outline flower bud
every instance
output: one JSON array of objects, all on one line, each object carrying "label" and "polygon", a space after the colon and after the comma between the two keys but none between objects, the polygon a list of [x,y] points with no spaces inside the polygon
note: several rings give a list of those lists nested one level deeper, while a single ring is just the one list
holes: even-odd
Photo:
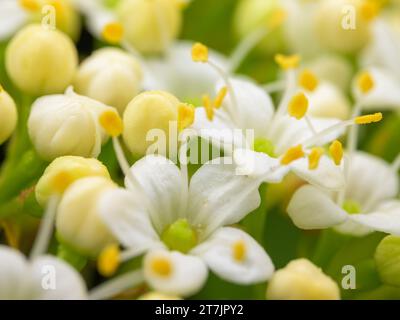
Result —
[{"label": "flower bud", "polygon": [[384,238],[376,248],[375,257],[375,261],[378,272],[381,279],[385,284],[398,287],[400,286],[400,237],[396,236],[389,235]]},{"label": "flower bud", "polygon": [[298,259],[290,262],[286,267],[275,272],[268,285],[267,294],[267,299],[274,300],[336,300],[340,299],[340,293],[338,285],[320,269],[308,260],[304,259]]},{"label": "flower bud", "polygon": [[70,84],[76,71],[78,59],[76,49],[70,38],[63,33],[59,31],[37,25],[29,25],[17,33],[7,46],[5,59],[7,72],[18,88],[27,93],[37,96],[61,92]]},{"label": "flower bud", "polygon": [[11,96],[5,91],[4,91],[0,85],[0,144],[1,144],[8,139],[14,130],[16,126],[17,122],[17,111],[15,103]]},{"label": "flower bud", "polygon": [[114,109],[92,99],[73,93],[71,89],[64,94],[44,96],[36,100],[32,106],[31,112],[28,121],[28,128],[30,137],[35,148],[40,156],[44,159],[50,161],[58,157],[66,155],[73,155],[85,157],[97,157],[101,150],[101,146],[105,141],[107,137],[104,132],[99,123],[99,115],[106,109],[114,110]]},{"label": "flower bud", "polygon": [[50,197],[55,194],[63,194],[66,189],[74,182],[79,179],[90,176],[98,176],[106,178],[110,178],[107,168],[102,163],[96,159],[85,158],[74,156],[64,156],[56,159],[48,166],[42,176],[39,180],[35,188],[36,200],[43,206],[45,206]]},{"label": "flower bud", "polygon": [[113,48],[104,48],[96,51],[82,63],[76,75],[74,82],[75,88],[77,92],[97,100],[114,107],[122,114],[128,103],[137,95],[141,88],[142,74],[142,70],[138,61],[132,56],[119,49]]},{"label": "flower bud", "polygon": [[136,49],[144,53],[154,53],[164,51],[179,34],[182,22],[181,10],[175,1],[167,0],[122,0],[117,8],[117,15],[124,29],[124,38]]},{"label": "flower bud", "polygon": [[160,91],[149,91],[140,94],[133,99],[128,105],[125,111],[123,118],[124,125],[123,138],[128,148],[133,154],[138,156],[146,154],[147,148],[155,142],[148,139],[153,139],[154,137],[147,136],[150,130],[154,129],[158,129],[165,134],[166,139],[165,144],[168,148],[170,125],[169,121],[177,121],[179,101],[176,97],[166,92]]},{"label": "flower bud", "polygon": [[314,28],[317,38],[322,46],[327,49],[337,51],[341,53],[353,53],[358,51],[366,45],[370,37],[370,23],[368,19],[363,16],[361,8],[363,4],[363,0],[327,0],[319,2],[319,7],[317,10],[314,22]]},{"label": "flower bud", "polygon": [[92,257],[97,256],[106,246],[116,242],[101,218],[97,207],[98,201],[102,194],[106,191],[117,187],[112,181],[103,177],[88,177],[80,179],[75,182],[66,190],[58,208],[56,223],[57,233],[60,241],[71,247],[80,254]]}]

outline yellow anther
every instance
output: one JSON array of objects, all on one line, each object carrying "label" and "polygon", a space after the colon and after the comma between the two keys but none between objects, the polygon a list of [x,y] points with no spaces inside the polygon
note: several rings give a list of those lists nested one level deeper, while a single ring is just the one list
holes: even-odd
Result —
[{"label": "yellow anther", "polygon": [[369,0],[364,0],[364,3],[361,5],[360,10],[361,15],[365,20],[370,21],[372,20],[379,15],[380,11],[380,4],[375,1]]},{"label": "yellow anther", "polygon": [[319,83],[318,79],[315,75],[315,74],[308,70],[305,70],[300,74],[299,79],[299,85],[305,89],[312,92],[313,91],[317,88]]},{"label": "yellow anther", "polygon": [[216,98],[215,97],[214,105],[216,109],[220,108],[228,91],[228,89],[227,87],[223,87],[219,92]]},{"label": "yellow anther", "polygon": [[378,112],[380,113],[376,113],[362,116],[360,116],[354,119],[355,123],[360,125],[374,123],[381,121],[383,117],[382,113]]},{"label": "yellow anther", "polygon": [[308,109],[308,98],[303,94],[305,93],[299,93],[293,96],[289,103],[288,108],[288,112],[290,116],[294,117],[299,120],[304,117]]},{"label": "yellow anther", "polygon": [[192,48],[192,53],[191,51],[192,56],[192,60],[195,62],[203,62],[203,63],[208,61],[208,47],[200,43],[195,43]]},{"label": "yellow anther", "polygon": [[245,242],[243,240],[239,240],[234,243],[232,247],[234,261],[235,260],[239,262],[243,262],[246,258],[247,254],[247,250]]},{"label": "yellow anther", "polygon": [[151,264],[151,268],[154,273],[162,277],[166,277],[170,276],[173,270],[173,267],[170,260],[164,257],[157,257],[152,260]]},{"label": "yellow anther", "polygon": [[359,89],[362,93],[366,94],[371,90],[374,88],[374,80],[372,76],[369,72],[364,72],[360,74],[357,80],[357,84]]},{"label": "yellow anther", "polygon": [[35,12],[39,11],[41,7],[41,6],[38,0],[19,0],[19,3],[21,7],[28,11]]},{"label": "yellow anther", "polygon": [[63,194],[64,192],[74,180],[74,178],[66,171],[61,171],[54,176],[52,180],[52,186],[54,191],[59,194]]},{"label": "yellow anther", "polygon": [[294,69],[297,68],[300,62],[300,56],[298,55],[292,55],[288,56],[280,54],[276,54],[278,55],[275,55],[275,62],[284,70]]},{"label": "yellow anther", "polygon": [[337,140],[336,140],[330,145],[329,150],[330,154],[333,159],[334,163],[338,166],[340,165],[343,157],[343,147],[341,142]]},{"label": "yellow anther", "polygon": [[117,22],[111,22],[113,23],[109,23],[103,28],[102,33],[102,37],[108,42],[112,44],[116,44],[120,43],[123,37],[124,32],[123,28],[121,24]]},{"label": "yellow anther", "polygon": [[301,158],[305,156],[304,152],[302,148],[302,145],[297,145],[299,146],[292,147],[288,149],[281,159],[280,162],[282,165],[287,165],[291,163],[296,160],[300,159]]},{"label": "yellow anther", "polygon": [[123,129],[123,124],[122,120],[118,114],[117,111],[111,110],[107,110],[101,114],[99,119],[100,123],[103,128],[110,136],[115,137],[119,136],[122,133]]},{"label": "yellow anther", "polygon": [[214,107],[213,103],[208,95],[204,95],[202,98],[204,108],[205,108],[207,119],[208,117],[208,120],[212,121],[214,117]]},{"label": "yellow anther", "polygon": [[308,166],[309,170],[314,170],[318,168],[321,156],[324,154],[324,149],[321,147],[314,147],[311,151],[308,158]]},{"label": "yellow anther", "polygon": [[275,10],[273,14],[270,18],[267,24],[267,25],[270,29],[274,29],[282,25],[284,21],[285,21],[287,17],[287,11],[281,8],[279,8]]},{"label": "yellow anther", "polygon": [[115,273],[118,268],[120,264],[120,251],[118,245],[114,244],[107,246],[100,254],[98,258],[98,270],[100,274],[106,277],[110,277],[111,276]]},{"label": "yellow anther", "polygon": [[181,131],[193,124],[195,117],[195,110],[194,106],[189,104],[181,103],[178,107],[178,127],[179,131]]}]

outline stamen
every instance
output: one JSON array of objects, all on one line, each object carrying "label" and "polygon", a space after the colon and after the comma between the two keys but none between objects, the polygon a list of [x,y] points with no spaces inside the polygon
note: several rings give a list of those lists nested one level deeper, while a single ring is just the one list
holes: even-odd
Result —
[{"label": "stamen", "polygon": [[379,112],[379,113],[372,114],[356,117],[354,121],[357,124],[361,125],[375,123],[380,121],[384,118],[383,117],[382,113]]},{"label": "stamen", "polygon": [[288,165],[294,161],[304,157],[305,154],[303,150],[302,145],[297,145],[299,146],[292,147],[288,149],[279,162],[283,165]]},{"label": "stamen", "polygon": [[324,149],[321,147],[314,147],[309,155],[308,160],[308,166],[309,170],[313,170],[317,169],[319,165],[320,159],[324,153]]},{"label": "stamen", "polygon": [[192,60],[195,62],[200,62],[204,63],[208,62],[208,48],[204,45],[200,43],[195,43],[192,48]]},{"label": "stamen", "polygon": [[89,292],[89,300],[96,300],[107,299],[112,297],[128,289],[136,286],[144,282],[144,278],[143,274],[141,270],[134,270],[136,271],[129,272],[117,277],[102,284],[96,287]]},{"label": "stamen", "polygon": [[203,105],[206,111],[206,115],[208,119],[208,120],[212,121],[214,117],[214,106],[209,96],[208,95],[204,95],[202,98],[203,102]]},{"label": "stamen", "polygon": [[30,255],[30,259],[33,259],[45,253],[47,250],[52,234],[54,226],[54,222],[60,198],[58,195],[55,195],[50,198],[48,203],[44,214],[34,243]]},{"label": "stamen", "polygon": [[361,15],[364,19],[368,21],[372,21],[374,19],[379,15],[380,11],[380,5],[375,1],[367,0],[366,2],[365,0],[361,6],[360,11]]},{"label": "stamen", "polygon": [[238,262],[243,262],[246,258],[247,254],[247,250],[245,242],[243,240],[239,240],[235,242],[232,247],[233,255],[234,260],[235,260]]},{"label": "stamen", "polygon": [[221,88],[217,96],[214,101],[215,108],[220,108],[225,98],[228,91],[228,89],[225,85],[225,87]]},{"label": "stamen", "polygon": [[100,123],[104,130],[112,137],[117,137],[122,134],[123,128],[123,124],[122,120],[116,111],[111,110],[107,110],[100,115],[99,120]]},{"label": "stamen", "polygon": [[279,54],[275,55],[275,62],[284,70],[294,69],[297,68],[300,62],[300,56],[298,55],[293,55],[287,56],[282,54]]},{"label": "stamen", "polygon": [[182,131],[191,125],[192,125],[195,119],[195,109],[193,105],[184,103],[181,103],[178,107],[178,131]]},{"label": "stamen", "polygon": [[263,89],[268,93],[272,93],[283,90],[285,87],[285,82],[283,81],[277,81],[273,82],[263,85]]},{"label": "stamen", "polygon": [[316,78],[315,74],[308,70],[305,70],[300,74],[299,79],[299,85],[305,89],[311,92],[315,90],[318,86],[319,82],[317,76]]},{"label": "stamen", "polygon": [[100,254],[97,261],[98,265],[98,270],[101,275],[105,277],[109,277],[113,275],[116,271],[118,268],[120,264],[120,251],[118,245],[114,244],[107,246]]},{"label": "stamen", "polygon": [[123,26],[120,23],[116,22],[112,22],[110,23],[109,23],[103,28],[102,33],[102,37],[108,42],[112,44],[120,44],[123,38],[124,32]]},{"label": "stamen", "polygon": [[299,93],[293,96],[289,103],[288,108],[288,112],[290,116],[294,117],[299,120],[304,117],[308,109],[308,100],[304,93]]},{"label": "stamen", "polygon": [[21,7],[28,11],[35,12],[39,11],[41,7],[39,1],[37,0],[19,0],[19,3]]},{"label": "stamen", "polygon": [[373,77],[372,76],[369,72],[364,72],[360,74],[357,80],[357,84],[360,91],[364,94],[366,94],[371,91],[374,87],[375,86]]},{"label": "stamen", "polygon": [[343,157],[343,147],[340,141],[336,140],[330,145],[329,149],[330,155],[331,155],[333,159],[335,164],[338,166],[340,165]]},{"label": "stamen", "polygon": [[173,267],[171,262],[168,258],[164,257],[155,257],[151,262],[150,267],[153,272],[159,276],[165,278],[170,276],[173,270]]},{"label": "stamen", "polygon": [[282,8],[277,8],[274,12],[272,16],[269,20],[268,23],[268,27],[271,29],[275,29],[283,24],[283,22],[287,19],[288,13],[287,15],[287,11]]}]

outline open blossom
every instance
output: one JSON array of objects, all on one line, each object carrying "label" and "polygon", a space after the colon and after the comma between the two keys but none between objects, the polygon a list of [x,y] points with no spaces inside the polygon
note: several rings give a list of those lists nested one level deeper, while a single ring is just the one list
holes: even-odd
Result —
[{"label": "open blossom", "polygon": [[[247,234],[239,229],[226,227],[239,221],[251,211],[259,206],[260,198],[258,191],[259,182],[254,179],[235,175],[235,166],[222,164],[215,161],[204,165],[192,176],[189,186],[186,177],[172,162],[161,156],[146,156],[131,167],[131,178],[125,178],[126,189],[109,190],[101,196],[98,207],[105,222],[115,236],[126,249],[121,255],[128,259],[145,253],[143,269],[145,279],[155,290],[168,294],[183,296],[191,295],[200,290],[206,281],[209,268],[223,279],[241,284],[248,284],[266,281],[273,272],[273,265],[269,257],[258,243]],[[135,179],[137,183],[133,184],[131,179]]]}]

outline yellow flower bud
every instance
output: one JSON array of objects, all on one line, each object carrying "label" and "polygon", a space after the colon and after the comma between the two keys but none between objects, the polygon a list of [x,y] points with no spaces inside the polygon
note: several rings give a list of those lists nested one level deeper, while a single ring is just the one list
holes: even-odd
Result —
[{"label": "yellow flower bud", "polygon": [[0,144],[1,144],[10,137],[16,126],[17,122],[17,111],[15,103],[11,96],[5,91],[4,91],[0,85]]},{"label": "yellow flower bud", "polygon": [[104,48],[96,51],[81,64],[75,77],[74,85],[77,92],[97,100],[114,107],[122,114],[128,104],[139,92],[142,86],[142,80],[143,76],[141,67],[138,61],[132,55],[128,54],[121,50],[116,48]]},{"label": "yellow flower bud", "polygon": [[321,45],[327,49],[337,51],[341,53],[353,53],[358,51],[364,47],[367,44],[370,37],[370,24],[368,20],[363,17],[361,8],[364,0],[326,0],[319,2],[319,7],[317,10],[314,22],[314,29]]},{"label": "yellow flower bud", "polygon": [[274,300],[336,300],[340,299],[340,291],[338,285],[320,269],[308,260],[304,259],[298,259],[290,262],[286,267],[275,272],[269,283],[267,291],[267,299]]},{"label": "yellow flower bud", "polygon": [[385,284],[398,287],[400,286],[400,237],[391,235],[385,237],[376,248],[375,257],[375,261],[379,275],[381,279]]},{"label": "yellow flower bud", "polygon": [[122,0],[117,8],[117,13],[119,20],[124,28],[125,36],[125,40],[129,42],[136,49],[144,53],[152,53],[164,51],[179,34],[182,22],[182,18],[181,9],[173,1],[167,0]]},{"label": "yellow flower bud", "polygon": [[31,112],[28,121],[28,128],[30,137],[34,146],[38,153],[42,158],[50,161],[60,156],[71,155],[86,157],[97,157],[101,150],[101,145],[106,141],[107,137],[104,131],[99,124],[99,115],[106,110],[115,110],[99,102],[86,97],[75,94],[71,90],[67,90],[66,94],[60,95],[51,95],[42,97],[36,100],[32,106]]},{"label": "yellow flower bud", "polygon": [[79,179],[90,176],[98,176],[106,178],[110,178],[107,168],[99,161],[95,159],[86,158],[74,156],[64,156],[56,159],[48,166],[42,176],[39,180],[35,188],[36,200],[44,207],[51,196],[58,193],[61,194],[74,182]]},{"label": "yellow flower bud", "polygon": [[9,75],[15,84],[24,92],[37,96],[61,92],[65,90],[72,80],[76,70],[78,60],[76,48],[70,38],[63,33],[57,30],[53,30],[37,25],[29,25],[18,32],[8,45],[6,52],[6,68]]},{"label": "yellow flower bud", "polygon": [[79,253],[93,257],[97,256],[106,246],[116,242],[101,218],[98,209],[98,202],[103,192],[117,187],[111,180],[103,177],[88,177],[80,179],[71,185],[66,191],[59,205],[56,222],[57,233],[61,241],[72,247]]},{"label": "yellow flower bud", "polygon": [[161,129],[165,134],[167,147],[168,149],[170,121],[178,121],[178,108],[180,104],[179,100],[169,93],[161,91],[150,91],[142,93],[137,96],[128,104],[123,117],[124,129],[123,134],[123,138],[130,151],[135,155],[144,155],[150,145],[151,145],[156,141],[146,141],[147,134],[152,129]]}]

